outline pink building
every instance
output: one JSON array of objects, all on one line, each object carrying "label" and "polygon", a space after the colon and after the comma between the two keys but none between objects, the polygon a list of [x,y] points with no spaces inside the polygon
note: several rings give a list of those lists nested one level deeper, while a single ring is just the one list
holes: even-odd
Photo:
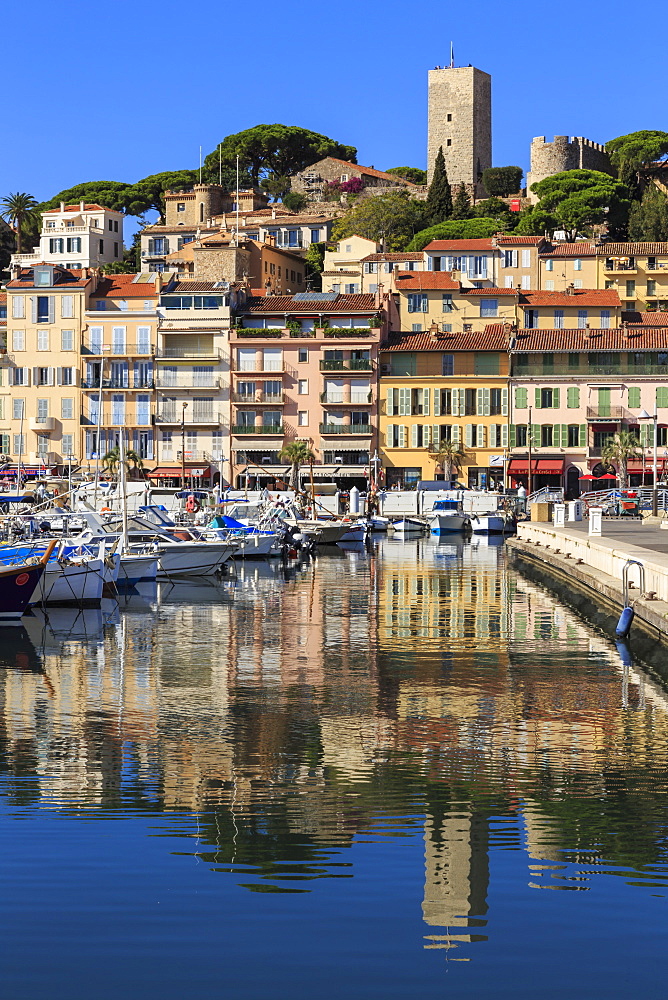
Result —
[{"label": "pink building", "polygon": [[378,445],[378,350],[389,322],[388,310],[394,310],[392,300],[371,294],[310,293],[291,296],[251,297],[237,311],[236,325],[230,332],[232,482],[238,486],[270,486],[283,482],[290,464],[278,458],[282,447],[294,439],[306,440],[317,458],[314,469],[316,480],[337,482],[344,487],[365,485],[371,456]]}]

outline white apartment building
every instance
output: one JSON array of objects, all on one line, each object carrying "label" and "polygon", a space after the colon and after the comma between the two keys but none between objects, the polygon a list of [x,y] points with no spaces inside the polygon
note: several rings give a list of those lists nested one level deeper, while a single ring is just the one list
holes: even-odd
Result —
[{"label": "white apartment building", "polygon": [[12,255],[12,264],[17,264],[25,267],[40,263],[48,263],[76,270],[85,267],[93,267],[122,260],[123,254],[123,213],[109,209],[94,203],[81,202],[77,205],[66,205],[62,201],[60,207],[42,212],[42,227],[39,247],[34,248],[32,253],[16,254]]}]

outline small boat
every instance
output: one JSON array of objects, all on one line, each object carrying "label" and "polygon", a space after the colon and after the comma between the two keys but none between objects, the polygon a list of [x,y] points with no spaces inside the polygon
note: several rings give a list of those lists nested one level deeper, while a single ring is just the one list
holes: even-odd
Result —
[{"label": "small boat", "polygon": [[439,500],[434,505],[433,510],[426,514],[431,533],[437,535],[464,531],[469,523],[469,517],[464,513],[460,502],[456,500]]},{"label": "small boat", "polygon": [[401,534],[420,534],[424,533],[428,525],[425,519],[414,516],[406,516],[396,521],[392,522],[392,527],[395,532]]},{"label": "small boat", "polygon": [[339,540],[339,543],[364,542],[366,539],[368,531],[368,525],[365,520],[361,519],[356,521],[344,521],[347,529]]},{"label": "small boat", "polygon": [[475,514],[471,514],[471,527],[474,534],[502,534],[514,531],[514,524],[513,520],[507,517],[504,511],[500,510],[494,512]]},{"label": "small boat", "polygon": [[128,552],[121,554],[119,571],[116,586],[134,588],[143,583],[155,583],[158,570],[158,557],[150,554],[143,554]]},{"label": "small boat", "polygon": [[57,543],[55,540],[50,542],[42,556],[37,560],[30,563],[25,562],[7,566],[0,566],[0,622],[7,623],[18,622],[27,609],[44,573],[45,568]]},{"label": "small boat", "polygon": [[73,546],[65,540],[55,541],[58,546],[57,552],[51,543],[39,542],[15,546],[7,545],[0,546],[0,565],[15,566],[43,556],[45,549],[49,551],[50,555],[29,603],[47,605],[68,605],[99,604],[102,597],[106,574],[110,573],[103,557],[98,555],[99,547]]},{"label": "small boat", "polygon": [[370,528],[370,532],[387,532],[391,522],[389,518],[375,514],[369,516]]}]

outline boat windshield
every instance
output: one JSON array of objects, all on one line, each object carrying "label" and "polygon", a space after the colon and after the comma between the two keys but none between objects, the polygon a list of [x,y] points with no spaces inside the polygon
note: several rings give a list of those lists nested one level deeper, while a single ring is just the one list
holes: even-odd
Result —
[{"label": "boat windshield", "polygon": [[435,503],[433,509],[435,511],[458,511],[459,507],[458,501],[452,500],[440,500]]}]

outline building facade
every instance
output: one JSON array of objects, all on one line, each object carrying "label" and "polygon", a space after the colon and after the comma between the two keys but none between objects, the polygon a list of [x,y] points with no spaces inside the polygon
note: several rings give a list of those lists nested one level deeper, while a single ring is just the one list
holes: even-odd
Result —
[{"label": "building facade", "polygon": [[77,205],[66,205],[62,201],[59,208],[42,212],[42,226],[39,246],[30,253],[12,255],[12,263],[21,266],[30,266],[41,263],[48,263],[71,269],[89,268],[123,260],[123,214],[93,203],[89,204],[82,201]]},{"label": "building facade", "polygon": [[668,243],[608,243],[596,247],[597,287],[617,290],[625,310],[654,311],[668,311]]}]

